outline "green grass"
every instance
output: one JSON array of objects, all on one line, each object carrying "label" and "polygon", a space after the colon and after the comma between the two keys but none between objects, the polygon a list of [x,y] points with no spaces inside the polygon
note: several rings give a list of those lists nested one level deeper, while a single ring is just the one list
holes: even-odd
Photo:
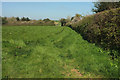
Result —
[{"label": "green grass", "polygon": [[2,77],[4,78],[8,77],[9,78],[59,78],[83,78],[102,77],[118,77],[118,68],[117,63],[116,61],[112,61],[108,55],[108,51],[104,51],[100,48],[82,39],[81,35],[77,34],[76,32],[71,29],[67,27],[51,26],[4,26],[2,29]]}]

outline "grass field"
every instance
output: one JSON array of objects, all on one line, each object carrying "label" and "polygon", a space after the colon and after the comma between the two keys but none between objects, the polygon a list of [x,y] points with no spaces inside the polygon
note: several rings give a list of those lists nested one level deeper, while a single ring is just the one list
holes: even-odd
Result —
[{"label": "grass field", "polygon": [[83,78],[104,77],[118,77],[118,68],[117,63],[116,61],[112,61],[108,55],[109,52],[105,51],[98,47],[93,44],[86,42],[88,41],[83,40],[81,36],[71,29],[67,27],[51,26],[3,26],[2,31],[2,77],[5,78],[55,78]]}]

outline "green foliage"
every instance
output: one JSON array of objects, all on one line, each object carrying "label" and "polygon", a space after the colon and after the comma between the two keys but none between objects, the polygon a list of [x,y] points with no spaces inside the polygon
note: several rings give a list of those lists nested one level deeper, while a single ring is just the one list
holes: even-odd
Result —
[{"label": "green foliage", "polygon": [[3,25],[8,23],[8,21],[6,19],[8,18],[4,17],[2,19],[2,23]]},{"label": "green foliage", "polygon": [[31,20],[27,17],[28,18],[23,17],[22,16],[21,21],[29,21]]},{"label": "green foliage", "polygon": [[120,6],[120,1],[118,2],[96,2],[94,3],[94,7],[95,7],[92,11],[97,13],[105,10],[109,10],[115,8],[119,8]]},{"label": "green foliage", "polygon": [[30,21],[30,20],[27,16],[26,21]]},{"label": "green foliage", "polygon": [[[82,35],[84,39],[88,40],[90,42],[98,44],[96,45],[101,45],[104,49],[109,50],[118,50],[116,51],[120,52],[120,15],[119,17],[120,13],[120,8],[115,8],[117,9],[114,9],[106,11],[99,13],[89,16],[84,17],[82,20],[77,23],[73,24],[72,23],[72,28],[76,31],[80,33],[82,34],[80,35]],[[115,57],[120,56],[120,54],[112,53],[111,53],[113,57]]]},{"label": "green foliage", "polygon": [[20,21],[20,18],[18,17],[15,18],[17,19],[15,20]]},{"label": "green foliage", "polygon": [[83,16],[80,14],[76,14],[75,17],[81,18]]},{"label": "green foliage", "polygon": [[62,18],[60,19],[61,25],[61,26],[65,26],[67,22],[66,19]]},{"label": "green foliage", "polygon": [[[88,41],[83,40],[81,35],[78,34],[74,31],[68,27],[42,26],[7,26],[2,28],[2,78],[49,78],[99,78],[112,78],[119,77],[118,72],[118,67],[117,60],[114,60],[114,61],[110,59],[108,53],[110,53],[110,52],[102,50],[101,48],[97,47],[93,44],[86,42]],[[80,71],[76,73],[77,72],[71,71],[74,70],[72,69]],[[79,75],[81,74],[82,76]]]},{"label": "green foliage", "polygon": [[23,17],[22,16],[21,21],[26,21],[26,19],[27,18]]},{"label": "green foliage", "polygon": [[46,19],[42,20],[46,22],[52,21],[48,18]]},{"label": "green foliage", "polygon": [[73,17],[70,19],[73,20],[75,18]]}]

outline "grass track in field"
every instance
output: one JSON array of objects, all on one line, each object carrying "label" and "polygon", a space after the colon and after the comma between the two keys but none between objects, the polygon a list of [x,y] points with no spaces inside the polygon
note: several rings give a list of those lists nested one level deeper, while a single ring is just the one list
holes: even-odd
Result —
[{"label": "grass track in field", "polygon": [[57,77],[61,78],[65,78],[72,77],[70,78],[91,77],[118,77],[118,68],[115,61],[111,61],[108,55],[107,56],[108,52],[102,50],[101,48],[97,47],[93,44],[88,43],[87,41],[83,40],[81,36],[71,29],[67,27],[62,27],[56,26],[58,27],[52,26],[9,26],[11,27],[4,26],[2,30],[2,36],[3,36],[2,41],[3,45],[2,48],[2,62],[3,72],[2,76],[3,78],[7,77],[14,78],[57,78]]}]

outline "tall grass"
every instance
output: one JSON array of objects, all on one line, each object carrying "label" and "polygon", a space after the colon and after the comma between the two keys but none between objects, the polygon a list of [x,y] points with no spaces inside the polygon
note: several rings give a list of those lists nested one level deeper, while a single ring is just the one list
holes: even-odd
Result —
[{"label": "tall grass", "polygon": [[2,49],[2,76],[4,78],[59,78],[89,78],[87,77],[93,78],[114,77],[118,77],[118,68],[117,61],[115,61],[111,60],[109,54],[108,56],[109,51],[105,51],[98,47],[93,44],[89,43],[82,38],[81,36],[71,29],[67,27],[51,26],[18,26],[20,27],[15,26],[7,27],[7,26],[2,28],[2,37],[3,35],[2,44],[3,44]]}]

